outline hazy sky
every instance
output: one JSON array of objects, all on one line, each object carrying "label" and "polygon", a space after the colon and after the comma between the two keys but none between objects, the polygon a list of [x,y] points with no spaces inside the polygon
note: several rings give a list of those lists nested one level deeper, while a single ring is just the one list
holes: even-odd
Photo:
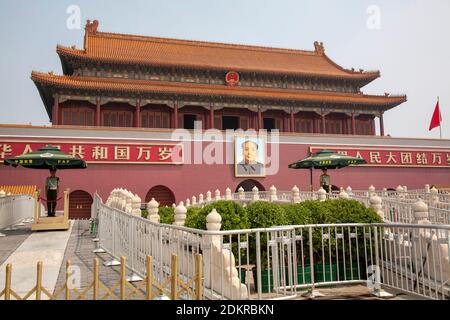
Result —
[{"label": "hazy sky", "polygon": [[[72,45],[82,48],[85,20],[99,19],[99,31],[147,35],[176,38],[313,50],[313,41],[324,41],[326,54],[341,66],[381,71],[381,77],[362,89],[366,93],[382,94],[388,92],[395,94],[406,93],[409,101],[385,114],[385,133],[393,136],[439,138],[439,127],[429,132],[428,127],[438,95],[443,119],[442,128],[443,137],[450,139],[450,0],[382,1],[349,0],[341,1],[330,0],[298,1],[228,0],[224,1],[202,0],[155,1],[151,0],[107,1],[56,1],[0,0],[0,71],[0,89],[2,100],[0,123],[19,123],[48,124],[48,117],[36,88],[30,79],[31,70],[52,71],[62,75],[61,65],[55,50],[57,44]],[[81,15],[81,29],[71,29],[66,26],[70,15],[66,11],[70,5],[79,6]]]}]

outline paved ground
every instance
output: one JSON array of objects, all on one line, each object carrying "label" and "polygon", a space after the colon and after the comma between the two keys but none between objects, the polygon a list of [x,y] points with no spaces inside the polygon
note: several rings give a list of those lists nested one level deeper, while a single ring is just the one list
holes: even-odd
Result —
[{"label": "paved ground", "polygon": [[[65,299],[63,288],[65,283],[66,273],[66,261],[70,260],[78,280],[74,284],[82,293],[92,284],[93,270],[93,261],[96,256],[99,260],[100,272],[100,281],[109,288],[115,287],[114,294],[119,295],[118,283],[120,278],[120,266],[105,267],[103,263],[112,259],[107,253],[95,254],[91,252],[96,248],[96,243],[92,241],[93,238],[89,231],[89,221],[83,220],[73,221],[70,232],[45,232],[31,233],[29,224],[14,231],[1,231],[8,236],[0,239],[0,292],[4,284],[4,267],[8,261],[13,263],[13,288],[21,294],[26,291],[24,286],[32,287],[35,283],[36,262],[38,258],[44,261],[44,286],[52,292],[58,294],[57,299]],[[372,295],[369,289],[363,285],[352,285],[317,289],[323,296],[314,299],[325,299],[338,300],[349,299],[358,300],[379,299]],[[417,298],[390,290],[394,296],[386,299],[402,300]],[[87,299],[93,295],[90,288],[83,298]],[[20,289],[14,286],[16,282],[21,282]],[[100,298],[106,292],[100,288]],[[142,299],[141,295],[135,295],[133,299]],[[299,295],[298,300],[309,298]],[[76,297],[76,293],[72,293],[72,299]],[[126,274],[130,274],[129,269]],[[131,292],[128,287],[127,292]]]},{"label": "paved ground", "polygon": [[31,235],[32,231],[31,230],[31,223],[27,223],[23,226],[17,226],[15,230],[1,230],[1,233],[5,235],[5,237],[0,237],[0,265],[2,265],[7,259],[23,242],[27,238]]},{"label": "paved ground", "polygon": [[[66,277],[66,261],[70,260],[71,264],[76,272],[80,275],[80,280],[73,284],[80,288],[79,291],[83,291],[89,287],[93,280],[93,264],[94,258],[99,258],[99,278],[102,283],[109,288],[116,286],[120,279],[120,266],[108,267],[104,266],[104,262],[111,260],[111,256],[106,253],[96,254],[92,252],[96,248],[96,244],[92,240],[93,238],[89,230],[89,221],[83,220],[76,220],[74,224],[68,243],[65,254],[64,259],[59,272],[55,293],[64,286]],[[92,289],[89,289],[86,297],[92,297]],[[101,298],[106,292],[101,288],[99,295]],[[113,293],[119,296],[119,290],[117,286]],[[59,299],[64,299],[64,293],[60,293],[58,296]],[[142,299],[141,295],[135,295],[135,299]],[[128,276],[131,272],[127,270]]]},{"label": "paved ground", "polygon": [[[0,288],[4,288],[5,280],[4,276],[7,263],[12,265],[11,288],[18,295],[22,297],[26,295],[31,289],[36,286],[36,273],[38,261],[42,261],[43,265],[42,280],[42,286],[51,292],[55,287],[58,271],[59,271],[71,230],[71,229],[64,231],[49,231],[35,232],[27,236],[12,253],[6,253],[7,257],[0,267]],[[2,238],[2,241],[11,242],[10,246],[17,245],[21,238],[17,238],[17,241],[12,240],[8,240],[9,236]],[[43,294],[42,299],[48,299]],[[34,293],[30,298],[34,299]]]}]

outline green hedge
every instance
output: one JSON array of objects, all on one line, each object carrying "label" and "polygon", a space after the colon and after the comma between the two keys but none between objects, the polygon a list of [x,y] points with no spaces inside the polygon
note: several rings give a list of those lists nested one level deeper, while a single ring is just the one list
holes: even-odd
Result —
[{"label": "green hedge", "polygon": [[202,208],[190,208],[188,211],[185,226],[198,229],[206,230],[206,216],[215,208],[222,218],[222,226],[221,230],[248,229],[250,225],[248,218],[247,210],[237,203],[233,201],[228,201],[220,200],[222,201],[217,201]]},{"label": "green hedge", "polygon": [[172,207],[164,206],[166,207],[162,207],[158,208],[158,212],[160,217],[160,223],[167,224],[172,224],[174,221],[174,208]]},{"label": "green hedge", "polygon": [[381,217],[376,214],[371,208],[367,208],[361,203],[355,200],[338,199],[336,200],[329,200],[322,202],[315,200],[310,200],[295,204],[280,204],[263,201],[258,201],[251,203],[246,208],[233,201],[216,201],[202,208],[189,208],[187,214],[185,226],[198,229],[206,230],[206,216],[215,208],[222,218],[222,226],[221,230],[228,230],[254,228],[266,228],[274,226],[291,225],[325,224],[330,223],[377,223],[382,222]]}]

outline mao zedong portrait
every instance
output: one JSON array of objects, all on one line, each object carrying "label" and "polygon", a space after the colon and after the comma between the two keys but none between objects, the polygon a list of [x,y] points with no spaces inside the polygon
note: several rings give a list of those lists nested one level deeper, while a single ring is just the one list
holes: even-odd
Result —
[{"label": "mao zedong portrait", "polygon": [[258,161],[258,154],[259,144],[251,140],[246,140],[241,144],[242,156],[243,160],[238,163],[236,170],[237,176],[246,176],[250,175],[261,176],[265,174],[264,169],[264,164]]}]

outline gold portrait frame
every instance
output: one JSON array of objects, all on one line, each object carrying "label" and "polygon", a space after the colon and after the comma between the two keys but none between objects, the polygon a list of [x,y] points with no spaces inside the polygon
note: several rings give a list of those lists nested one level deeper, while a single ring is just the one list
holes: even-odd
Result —
[{"label": "gold portrait frame", "polygon": [[[261,177],[266,177],[266,156],[267,150],[266,145],[266,141],[264,138],[253,135],[238,135],[234,137],[234,173],[235,177],[239,178],[244,177],[252,177],[256,178]],[[257,144],[258,148],[258,154],[261,147],[262,147],[262,160],[257,154],[257,162],[262,164],[262,174],[238,174],[238,167],[239,164],[238,159],[238,152],[242,154],[242,149],[241,145],[247,140],[251,141]],[[242,161],[244,157],[242,155]]]}]

